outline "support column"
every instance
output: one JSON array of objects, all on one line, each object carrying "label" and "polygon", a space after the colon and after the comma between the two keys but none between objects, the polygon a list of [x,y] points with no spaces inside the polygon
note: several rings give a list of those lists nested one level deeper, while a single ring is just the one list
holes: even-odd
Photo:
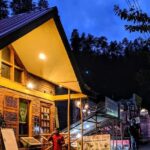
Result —
[{"label": "support column", "polygon": [[68,150],[70,150],[71,149],[70,144],[70,89],[68,89],[68,113],[66,114],[68,114],[67,118],[68,130]]},{"label": "support column", "polygon": [[112,130],[113,134],[113,137],[112,135],[113,139],[113,150],[114,150],[114,143],[115,145],[114,140],[115,140],[114,133],[115,133],[114,130],[114,119],[113,122],[113,132]]},{"label": "support column", "polygon": [[123,150],[123,129],[122,122],[120,122],[120,127],[121,139],[121,144]]},{"label": "support column", "polygon": [[80,110],[81,124],[81,150],[83,150],[83,118],[82,105],[82,99],[80,99]]}]

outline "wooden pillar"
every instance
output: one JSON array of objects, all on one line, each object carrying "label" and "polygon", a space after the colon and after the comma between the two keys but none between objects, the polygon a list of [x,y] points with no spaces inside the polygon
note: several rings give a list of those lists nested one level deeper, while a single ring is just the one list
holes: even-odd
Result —
[{"label": "wooden pillar", "polygon": [[68,117],[67,115],[68,123],[68,150],[70,150],[71,149],[70,144],[70,89],[68,89],[68,112],[67,113]]},{"label": "wooden pillar", "polygon": [[2,50],[0,50],[0,76],[1,78],[2,68],[2,64],[1,66],[2,60]]},{"label": "wooden pillar", "polygon": [[80,99],[80,110],[81,124],[81,150],[83,150],[83,129],[84,131],[83,126],[83,119],[82,106],[82,99]]}]

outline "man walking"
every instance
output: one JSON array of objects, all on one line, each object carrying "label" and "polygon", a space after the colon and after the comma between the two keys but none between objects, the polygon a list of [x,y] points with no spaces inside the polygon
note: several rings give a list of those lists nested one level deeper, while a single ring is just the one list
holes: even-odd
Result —
[{"label": "man walking", "polygon": [[53,145],[53,150],[62,150],[62,145],[65,144],[64,137],[59,133],[59,129],[57,128],[56,127],[53,133],[49,138],[49,141],[52,141]]}]

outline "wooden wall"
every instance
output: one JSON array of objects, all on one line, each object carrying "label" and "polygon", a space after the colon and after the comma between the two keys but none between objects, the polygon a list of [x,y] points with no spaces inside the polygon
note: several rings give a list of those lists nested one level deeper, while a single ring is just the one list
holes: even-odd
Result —
[{"label": "wooden wall", "polygon": [[36,76],[29,73],[27,73],[26,82],[29,83],[27,82],[32,82],[34,85],[34,89],[41,92],[53,95],[55,95],[55,85],[47,81]]},{"label": "wooden wall", "polygon": [[53,131],[55,127],[55,106],[54,102],[53,102],[36,97],[28,95],[18,92],[9,89],[3,88],[5,87],[0,87],[0,110],[2,113],[6,122],[8,128],[9,127],[14,128],[16,134],[16,138],[18,139],[19,133],[19,99],[25,99],[30,101],[29,114],[29,136],[34,136],[33,133],[33,124],[34,126],[33,120],[34,116],[36,116],[40,118],[40,106],[41,102],[47,103],[52,105],[49,106],[51,106],[50,111],[51,111],[50,116],[50,131]]}]

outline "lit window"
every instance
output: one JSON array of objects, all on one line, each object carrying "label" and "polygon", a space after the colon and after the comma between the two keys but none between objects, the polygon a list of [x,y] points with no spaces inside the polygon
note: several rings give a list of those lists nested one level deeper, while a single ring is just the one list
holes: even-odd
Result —
[{"label": "lit window", "polygon": [[1,73],[2,77],[4,77],[8,79],[10,79],[10,66],[3,63],[2,64],[2,72]]}]

